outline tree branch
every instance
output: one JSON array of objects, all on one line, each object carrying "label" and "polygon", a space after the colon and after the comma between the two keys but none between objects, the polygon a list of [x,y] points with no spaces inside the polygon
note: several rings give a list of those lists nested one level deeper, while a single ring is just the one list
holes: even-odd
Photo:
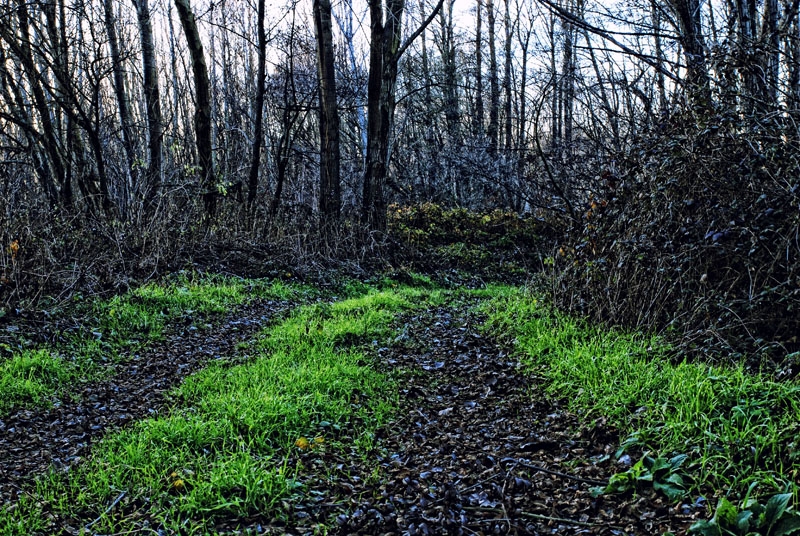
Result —
[{"label": "tree branch", "polygon": [[414,31],[400,48],[397,53],[397,58],[399,59],[414,40],[422,33],[438,14],[442,7],[445,0],[439,0],[433,11],[427,19]]},{"label": "tree branch", "polygon": [[682,83],[682,79],[646,55],[636,51],[629,47],[619,41],[608,32],[590,24],[580,17],[573,14],[549,0],[537,0],[561,18],[578,27],[601,37],[619,47],[622,51],[639,59],[660,72],[675,82]]}]

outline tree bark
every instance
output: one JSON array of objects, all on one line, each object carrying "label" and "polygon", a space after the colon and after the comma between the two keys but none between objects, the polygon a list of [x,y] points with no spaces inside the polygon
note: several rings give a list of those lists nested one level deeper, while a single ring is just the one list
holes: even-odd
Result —
[{"label": "tree bark", "polygon": [[484,119],[482,57],[482,13],[483,9],[482,0],[476,0],[476,26],[475,49],[475,57],[476,65],[475,69],[476,85],[474,126],[473,131],[475,135],[479,136],[483,135]]},{"label": "tree bark", "polygon": [[692,108],[697,110],[709,108],[711,102],[710,81],[708,73],[705,42],[702,31],[701,19],[700,0],[671,0],[671,4],[677,18],[679,34],[679,41],[682,47],[686,64],[686,74],[684,82],[688,97],[688,101]]},{"label": "tree bark", "polygon": [[[64,206],[71,207],[73,203],[71,185],[65,182],[65,171],[54,126],[52,122],[46,98],[40,80],[40,74],[37,69],[33,58],[29,28],[28,9],[26,0],[17,0],[17,17],[19,24],[20,39],[17,41],[6,36],[7,41],[16,51],[19,57],[33,96],[34,107],[36,108],[42,128],[42,139],[48,158],[49,177],[44,185],[51,202],[59,196]],[[57,182],[60,187],[58,193],[55,186]]]},{"label": "tree bark", "polygon": [[142,49],[143,81],[143,86],[147,116],[148,146],[148,164],[144,189],[144,207],[149,210],[154,204],[161,185],[162,167],[162,151],[163,121],[161,108],[155,47],[148,0],[133,0],[137,15],[137,19]]},{"label": "tree bark", "polygon": [[314,0],[313,5],[314,22],[317,39],[317,62],[319,81],[320,149],[320,193],[319,200],[320,222],[323,229],[328,229],[339,217],[341,204],[340,175],[339,120],[337,101],[332,26],[332,17],[330,0]]},{"label": "tree bark", "polygon": [[186,38],[192,62],[193,77],[195,86],[195,132],[204,202],[207,215],[213,218],[216,214],[217,191],[212,152],[210,83],[203,48],[194,14],[191,9],[190,0],[174,0]]},{"label": "tree bark", "polygon": [[512,40],[513,30],[510,13],[510,0],[504,0],[504,16],[505,36],[504,51],[505,55],[504,62],[504,79],[503,83],[504,95],[504,146],[507,152],[513,150],[512,129],[512,64]]},{"label": "tree bark", "polygon": [[[118,107],[123,146],[126,158],[128,177],[127,193],[130,194],[136,183],[136,152],[132,129],[132,122],[128,97],[125,84],[125,78],[117,33],[116,22],[113,10],[114,5],[112,0],[103,0],[104,20],[109,41],[109,47],[111,56],[115,95]],[[126,199],[122,206],[127,206],[130,200]]]},{"label": "tree bark", "polygon": [[486,0],[488,40],[489,44],[489,74],[490,96],[489,124],[487,131],[489,139],[489,150],[490,154],[495,154],[498,148],[499,126],[499,112],[500,100],[498,74],[498,68],[496,50],[495,13],[494,0]]},{"label": "tree bark", "polygon": [[454,35],[453,12],[454,0],[447,0],[444,5],[447,8],[440,11],[440,24],[441,36],[440,51],[444,73],[444,85],[442,89],[443,94],[445,119],[448,127],[448,132],[452,139],[458,140],[460,136],[459,128],[460,122],[460,116],[457,90],[458,86],[456,56],[456,45]]},{"label": "tree bark", "polygon": [[248,192],[247,201],[249,210],[253,211],[258,188],[262,144],[263,136],[263,112],[265,98],[266,66],[266,36],[264,20],[265,16],[265,0],[258,0],[257,16],[258,50],[258,60],[255,88],[254,123],[253,141],[250,167],[248,179]]},{"label": "tree bark", "polygon": [[444,1],[440,0],[431,14],[401,47],[402,21],[405,5],[404,0],[386,0],[387,19],[384,23],[384,9],[383,0],[368,0],[370,16],[370,51],[368,85],[368,109],[367,120],[368,140],[363,183],[362,210],[362,221],[372,230],[384,231],[386,227],[386,208],[385,189],[387,177],[389,140],[395,107],[395,88],[397,79],[399,59],[410,44],[438,14]]}]

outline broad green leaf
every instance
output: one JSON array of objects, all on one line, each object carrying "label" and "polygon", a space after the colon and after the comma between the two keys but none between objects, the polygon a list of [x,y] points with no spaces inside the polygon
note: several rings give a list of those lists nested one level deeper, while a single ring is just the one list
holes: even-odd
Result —
[{"label": "broad green leaf", "polygon": [[671,458],[669,461],[673,471],[677,470],[688,458],[688,454],[680,454]]},{"label": "broad green leaf", "polygon": [[720,527],[714,522],[711,522],[707,520],[700,520],[693,524],[689,529],[689,534],[697,534],[701,536],[721,536],[722,534]]},{"label": "broad green leaf", "polygon": [[682,476],[676,473],[672,473],[663,481],[673,485],[677,487],[684,487],[684,482]]},{"label": "broad green leaf", "polygon": [[658,481],[654,481],[653,486],[654,489],[661,492],[665,495],[672,501],[675,501],[681,498],[684,494],[684,490],[680,488],[673,485],[669,484],[662,483]]},{"label": "broad green leaf", "polygon": [[602,486],[595,486],[597,487],[592,487],[588,490],[593,498],[596,498],[606,493],[610,493],[613,491],[607,488],[611,487],[609,486],[604,487]]},{"label": "broad green leaf", "polygon": [[786,536],[794,534],[800,534],[800,515],[794,512],[792,512],[790,517],[784,519],[779,522],[772,536]]},{"label": "broad green leaf", "polygon": [[666,471],[672,469],[670,462],[664,458],[659,457],[654,460],[649,470],[654,474],[658,474],[659,472]]},{"label": "broad green leaf", "polygon": [[736,522],[736,526],[740,534],[745,534],[749,531],[750,527],[750,522],[753,515],[753,512],[749,510],[744,510],[737,515]]},{"label": "broad green leaf", "polygon": [[767,527],[771,527],[780,520],[787,508],[792,496],[791,494],[779,494],[772,497],[768,500],[764,514]]}]

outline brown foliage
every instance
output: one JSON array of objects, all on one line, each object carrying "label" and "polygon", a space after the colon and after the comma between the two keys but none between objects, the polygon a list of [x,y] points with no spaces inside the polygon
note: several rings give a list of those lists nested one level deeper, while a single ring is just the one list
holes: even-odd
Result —
[{"label": "brown foliage", "polygon": [[554,295],[562,307],[614,323],[677,334],[683,352],[727,355],[738,361],[745,355],[750,365],[782,362],[800,349],[800,234],[800,140],[777,117],[757,123],[744,121],[735,116],[719,113],[700,118],[682,115],[638,143],[627,154],[621,181],[594,197],[570,239],[554,256]]}]

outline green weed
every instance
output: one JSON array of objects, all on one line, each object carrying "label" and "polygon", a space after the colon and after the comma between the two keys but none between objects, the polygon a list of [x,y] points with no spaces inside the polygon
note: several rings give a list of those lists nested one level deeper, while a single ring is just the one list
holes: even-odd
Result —
[{"label": "green weed", "polygon": [[738,507],[724,497],[720,498],[713,517],[709,520],[701,520],[693,524],[689,529],[689,534],[698,534],[702,536],[783,536],[800,533],[800,514],[792,509],[790,505],[792,494],[788,493],[777,494],[769,498],[765,504],[761,504],[755,499],[749,496],[754,487],[752,485],[746,497]]},{"label": "green weed", "polygon": [[40,406],[50,404],[54,395],[65,385],[69,384],[88,372],[84,369],[78,368],[74,362],[65,361],[62,357],[47,350],[25,350],[0,363],[0,411],[5,412],[14,407],[25,404],[32,404]]}]

